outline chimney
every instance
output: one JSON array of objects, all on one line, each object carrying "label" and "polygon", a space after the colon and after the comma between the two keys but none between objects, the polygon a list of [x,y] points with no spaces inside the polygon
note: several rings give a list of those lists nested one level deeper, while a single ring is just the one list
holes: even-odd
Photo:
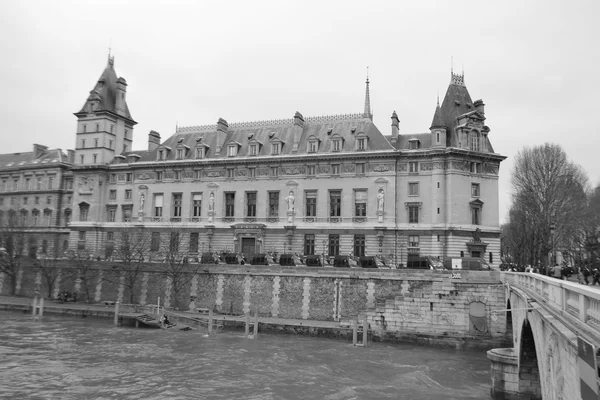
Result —
[{"label": "chimney", "polygon": [[293,137],[293,146],[292,151],[293,153],[297,153],[301,136],[303,132],[304,126],[304,119],[302,115],[302,114],[297,111],[296,112],[294,116]]},{"label": "chimney", "polygon": [[152,151],[156,149],[160,144],[160,140],[161,138],[159,133],[153,130],[152,129],[148,135],[148,151]]},{"label": "chimney", "polygon": [[217,123],[217,141],[216,148],[215,150],[216,154],[220,154],[223,145],[228,132],[228,125],[227,121],[220,117]]},{"label": "chimney", "polygon": [[75,150],[68,149],[67,152],[67,162],[73,164],[75,159]]},{"label": "chimney", "polygon": [[400,122],[395,110],[394,111],[391,117],[392,123],[392,134],[391,141],[393,145],[397,142],[399,134],[399,122]]},{"label": "chimney", "polygon": [[480,114],[485,115],[484,109],[485,105],[481,99],[474,101],[474,106],[475,108]]},{"label": "chimney", "polygon": [[34,156],[36,159],[39,158],[45,154],[48,148],[49,147],[38,144],[34,144],[33,146],[33,150]]}]

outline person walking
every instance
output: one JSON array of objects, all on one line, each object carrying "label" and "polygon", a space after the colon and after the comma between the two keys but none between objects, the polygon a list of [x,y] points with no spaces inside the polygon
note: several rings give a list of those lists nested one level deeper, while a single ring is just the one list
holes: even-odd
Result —
[{"label": "person walking", "polygon": [[558,279],[562,280],[563,278],[562,268],[560,265],[556,264],[555,264],[551,271],[551,276],[557,279]]},{"label": "person walking", "polygon": [[591,273],[590,272],[589,268],[585,267],[587,266],[582,265],[580,268],[581,272],[583,276],[584,283],[585,285],[589,285],[589,279],[588,279]]},{"label": "person walking", "polygon": [[595,285],[597,282],[599,286],[600,284],[600,269],[599,271],[597,267],[593,270],[592,274],[593,276],[593,280],[592,285]]}]

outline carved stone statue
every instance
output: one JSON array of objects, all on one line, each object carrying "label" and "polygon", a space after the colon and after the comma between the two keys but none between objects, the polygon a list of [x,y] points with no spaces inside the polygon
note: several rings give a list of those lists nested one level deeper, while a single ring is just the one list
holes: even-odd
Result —
[{"label": "carved stone statue", "polygon": [[385,194],[383,188],[380,188],[377,195],[377,211],[384,211],[384,202]]},{"label": "carved stone statue", "polygon": [[145,194],[143,193],[141,193],[140,196],[139,211],[143,211],[145,202]]},{"label": "carved stone statue", "polygon": [[211,192],[209,196],[209,211],[214,211],[214,209],[215,197],[214,192]]},{"label": "carved stone statue", "polygon": [[290,191],[288,196],[285,199],[287,204],[288,210],[289,211],[294,211],[295,209],[295,199],[293,191]]},{"label": "carved stone statue", "polygon": [[479,228],[475,228],[477,229],[473,232],[473,242],[479,243],[480,241],[481,243],[481,232]]}]

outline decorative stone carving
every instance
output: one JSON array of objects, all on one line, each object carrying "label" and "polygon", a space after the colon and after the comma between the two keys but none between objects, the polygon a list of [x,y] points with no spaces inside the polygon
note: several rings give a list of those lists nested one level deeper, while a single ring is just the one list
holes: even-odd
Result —
[{"label": "decorative stone carving", "polygon": [[377,164],[372,166],[372,171],[376,172],[380,172],[393,171],[393,165],[387,164]]},{"label": "decorative stone carving", "polygon": [[347,165],[343,165],[343,172],[348,173],[354,173],[355,171],[355,165],[351,164],[345,164]]},{"label": "decorative stone carving", "polygon": [[403,164],[399,164],[398,167],[399,172],[406,172],[407,170],[408,165],[405,163],[401,163]]},{"label": "decorative stone carving", "polygon": [[305,172],[305,167],[284,167],[283,169],[282,167],[283,174],[288,175],[293,175],[304,174]]},{"label": "decorative stone carving", "polygon": [[94,178],[90,177],[80,177],[79,182],[79,189],[78,191],[80,195],[93,195],[95,182]]},{"label": "decorative stone carving", "polygon": [[236,176],[239,176],[243,177],[247,176],[247,171],[244,169],[240,169],[236,170]]},{"label": "decorative stone carving", "polygon": [[285,199],[287,206],[287,210],[290,211],[294,211],[295,209],[295,200],[294,193],[293,191],[289,191],[289,194]]},{"label": "decorative stone carving", "polygon": [[189,179],[193,178],[194,174],[193,175],[193,171],[187,170],[183,172],[183,178],[188,179]]},{"label": "decorative stone carving", "polygon": [[267,168],[258,168],[256,172],[258,176],[265,176],[269,175],[269,169]]},{"label": "decorative stone carving", "polygon": [[318,168],[318,173],[324,174],[328,174],[330,170],[329,166],[325,165],[320,165]]},{"label": "decorative stone carving", "polygon": [[432,163],[420,163],[421,171],[430,171],[434,168],[433,167]]},{"label": "decorative stone carving", "polygon": [[165,173],[165,179],[174,179],[174,172],[170,171]]},{"label": "decorative stone carving", "polygon": [[212,178],[217,177],[221,177],[225,175],[225,171],[221,170],[210,170],[204,172],[206,178],[207,177]]},{"label": "decorative stone carving", "polygon": [[432,169],[439,169],[443,170],[446,169],[446,164],[443,162],[433,162],[432,165]]},{"label": "decorative stone carving", "polygon": [[150,172],[145,172],[137,174],[137,179],[140,180],[148,180],[154,178],[155,174]]}]

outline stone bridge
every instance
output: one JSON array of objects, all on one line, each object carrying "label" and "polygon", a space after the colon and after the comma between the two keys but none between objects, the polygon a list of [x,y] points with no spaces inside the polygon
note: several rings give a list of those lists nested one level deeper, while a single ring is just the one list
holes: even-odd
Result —
[{"label": "stone bridge", "polygon": [[512,337],[513,347],[489,350],[488,357],[492,363],[492,397],[496,399],[570,399],[579,400],[598,399],[599,382],[597,364],[598,350],[600,346],[600,290],[568,281],[563,281],[533,273],[506,273],[501,274],[505,292],[506,310],[492,312],[492,320],[506,320],[506,334]]}]

